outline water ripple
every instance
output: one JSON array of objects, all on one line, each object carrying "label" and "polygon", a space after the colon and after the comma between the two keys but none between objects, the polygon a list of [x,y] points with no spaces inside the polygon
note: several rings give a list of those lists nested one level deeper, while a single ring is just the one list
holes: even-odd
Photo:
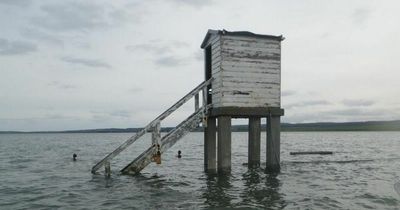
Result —
[{"label": "water ripple", "polygon": [[[203,173],[203,152],[202,141],[203,133],[192,133],[163,155],[163,165],[151,165],[138,176],[128,176],[120,175],[118,170],[138,155],[149,144],[150,136],[146,136],[144,140],[120,155],[112,163],[112,177],[107,179],[102,174],[90,175],[90,167],[104,156],[109,148],[119,144],[131,134],[40,134],[18,135],[0,135],[0,180],[0,209],[236,209],[398,209],[400,205],[399,185],[398,181],[400,164],[400,156],[399,132],[320,132],[308,133],[282,133],[281,173],[273,174],[265,173],[265,141],[262,142],[261,157],[263,161],[262,168],[250,169],[244,164],[247,160],[247,133],[233,133],[232,138],[232,173],[223,175],[209,174]],[[289,151],[300,151],[325,150],[336,151],[332,156],[310,156],[294,157],[289,155]],[[183,158],[178,160],[175,156],[177,150],[183,151]],[[72,153],[78,153],[78,161],[72,162]],[[261,136],[265,140],[265,132]]]}]

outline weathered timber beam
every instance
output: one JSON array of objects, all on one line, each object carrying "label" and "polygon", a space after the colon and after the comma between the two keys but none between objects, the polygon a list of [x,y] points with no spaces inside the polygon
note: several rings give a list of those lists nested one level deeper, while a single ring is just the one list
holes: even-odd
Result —
[{"label": "weathered timber beam", "polygon": [[210,116],[222,116],[241,117],[256,117],[277,116],[283,116],[284,114],[284,110],[279,107],[219,107],[215,108],[211,108],[210,111]]},{"label": "weathered timber beam", "polygon": [[139,172],[150,163],[151,163],[151,158],[152,158],[156,151],[156,147],[150,146],[146,151],[141,154],[136,158],[129,164],[121,170],[122,173],[127,174],[131,174],[133,175]]}]

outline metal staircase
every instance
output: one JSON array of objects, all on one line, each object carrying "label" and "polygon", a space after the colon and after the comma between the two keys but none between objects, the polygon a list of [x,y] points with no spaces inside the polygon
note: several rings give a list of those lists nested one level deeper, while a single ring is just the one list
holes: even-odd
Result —
[{"label": "metal staircase", "polygon": [[[152,158],[159,149],[154,145],[159,145],[161,154],[171,147],[180,139],[199,125],[206,116],[209,106],[207,102],[209,88],[213,78],[211,78],[196,87],[172,106],[152,121],[145,127],[127,140],[95,165],[93,166],[91,171],[94,175],[100,168],[104,166],[106,170],[106,173],[109,173],[110,161],[128,147],[141,137],[148,132],[152,132],[152,141],[148,149],[141,154],[129,164],[121,170],[122,173],[127,174],[137,174],[150,163]],[[193,97],[194,97],[195,109],[194,113],[169,132],[161,137],[160,127],[162,120],[163,120]],[[199,107],[199,94],[202,90],[203,102],[202,107]]]}]

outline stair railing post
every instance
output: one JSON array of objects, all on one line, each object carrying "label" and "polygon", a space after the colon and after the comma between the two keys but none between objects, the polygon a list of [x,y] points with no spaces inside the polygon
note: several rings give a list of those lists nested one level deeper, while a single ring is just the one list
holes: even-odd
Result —
[{"label": "stair railing post", "polygon": [[110,162],[108,161],[106,161],[104,165],[105,167],[105,175],[108,179],[111,175],[111,169]]},{"label": "stair railing post", "polygon": [[199,94],[198,92],[195,96],[194,100],[195,106],[195,110],[196,112],[199,108]]},{"label": "stair railing post", "polygon": [[202,89],[203,102],[203,106],[201,106],[205,109],[204,110],[202,113],[203,117],[202,115],[203,121],[202,119],[202,124],[204,128],[207,127],[207,119],[206,115],[208,111],[207,107],[208,103],[207,101],[208,95],[208,87],[206,86],[205,85]]},{"label": "stair railing post", "polygon": [[159,144],[159,140],[161,139],[160,129],[161,130],[160,122],[157,122],[155,126],[153,127],[152,132],[152,145],[154,145]]},{"label": "stair railing post", "polygon": [[203,107],[206,107],[208,103],[207,102],[208,95],[207,97],[208,91],[207,92],[208,88],[206,85],[205,88],[204,86],[202,90],[203,100]]}]

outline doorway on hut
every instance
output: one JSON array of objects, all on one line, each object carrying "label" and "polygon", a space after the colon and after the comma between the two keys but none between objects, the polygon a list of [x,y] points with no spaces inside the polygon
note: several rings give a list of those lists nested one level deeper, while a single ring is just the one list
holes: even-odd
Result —
[{"label": "doorway on hut", "polygon": [[[205,79],[206,81],[210,79],[212,76],[212,50],[211,46],[208,46],[205,50]],[[208,91],[207,96],[207,105],[210,104],[212,104],[212,85],[210,84],[207,88]]]}]

